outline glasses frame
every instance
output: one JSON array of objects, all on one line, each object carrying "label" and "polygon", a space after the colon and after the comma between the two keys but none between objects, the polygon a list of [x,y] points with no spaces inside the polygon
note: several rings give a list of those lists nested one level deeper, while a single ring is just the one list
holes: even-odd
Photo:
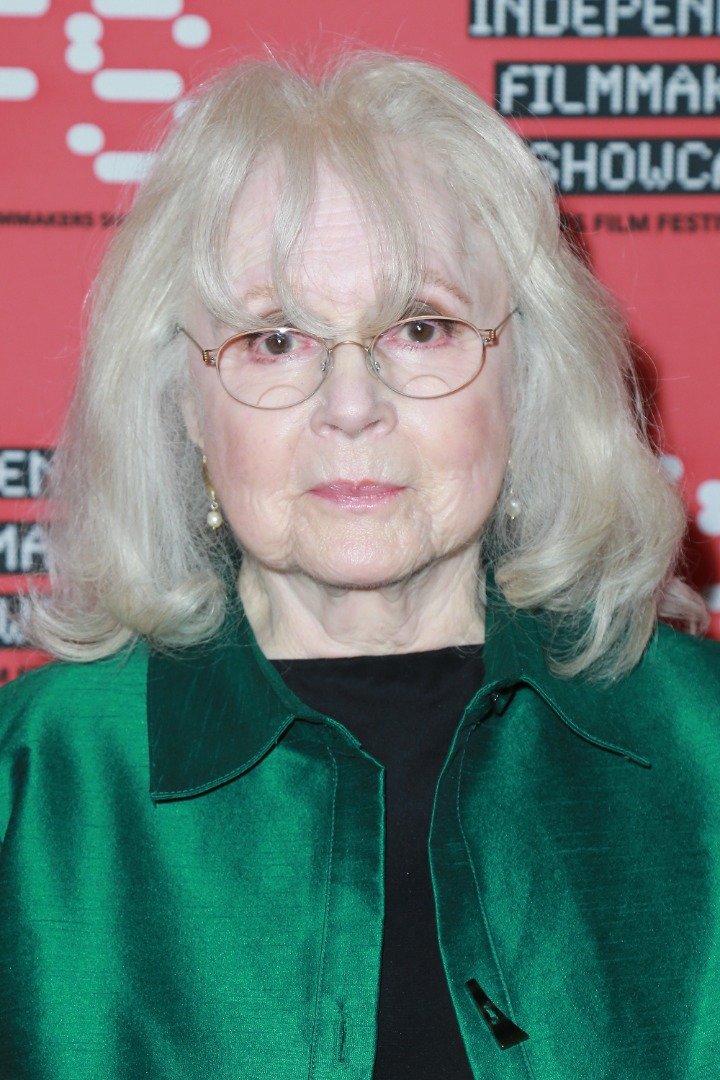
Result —
[{"label": "glasses frame", "polygon": [[[481,328],[466,320],[450,316],[424,315],[405,318],[375,335],[368,346],[353,339],[345,339],[334,342],[290,326],[266,326],[232,335],[217,347],[205,348],[182,326],[177,324],[175,328],[176,333],[181,333],[200,351],[204,365],[215,368],[223,389],[231,399],[248,407],[266,411],[275,411],[296,407],[314,396],[323,384],[333,367],[335,349],[342,345],[356,345],[364,351],[367,366],[370,373],[392,392],[411,400],[432,400],[449,396],[462,390],[477,378],[485,365],[487,348],[497,344],[500,331],[519,309],[515,307],[493,328]],[[459,323],[471,329],[477,334],[482,346],[479,364],[476,371],[461,386],[435,395],[417,396],[398,390],[383,379],[379,367],[372,354],[379,339],[390,330],[396,327],[422,321]],[[222,380],[220,362],[223,351],[235,342],[247,336],[272,332],[277,333],[299,333],[317,342],[324,348],[326,357],[322,364],[320,381],[313,391],[299,401],[279,406],[263,406],[244,401],[230,393]]]}]

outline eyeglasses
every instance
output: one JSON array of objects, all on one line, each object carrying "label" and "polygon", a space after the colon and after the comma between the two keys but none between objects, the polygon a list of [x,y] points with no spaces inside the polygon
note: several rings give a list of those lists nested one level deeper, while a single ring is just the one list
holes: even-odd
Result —
[{"label": "eyeglasses", "polygon": [[391,390],[407,398],[428,399],[445,397],[464,388],[478,376],[484,366],[487,348],[497,344],[499,332],[516,312],[516,307],[493,329],[481,329],[468,322],[444,316],[423,316],[404,319],[375,336],[367,347],[360,342],[343,340],[333,343],[291,327],[270,327],[231,336],[217,348],[205,349],[181,326],[176,326],[200,351],[205,365],[215,367],[223,387],[234,400],[251,407],[261,409],[284,409],[302,403],[316,393],[332,369],[335,350],[341,345],[354,344],[363,349],[368,370]]}]

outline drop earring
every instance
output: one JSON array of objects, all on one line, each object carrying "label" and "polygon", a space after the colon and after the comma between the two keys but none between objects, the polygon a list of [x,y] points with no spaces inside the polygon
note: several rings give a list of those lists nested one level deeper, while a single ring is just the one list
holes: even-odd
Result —
[{"label": "drop earring", "polygon": [[210,508],[206,516],[207,525],[214,531],[218,529],[223,525],[224,521],[209,474],[206,457],[203,453],[202,460],[202,471],[203,479],[208,496],[210,500]]},{"label": "drop earring", "polygon": [[510,481],[508,489],[508,495],[506,503],[507,511],[507,516],[510,521],[515,521],[520,515],[522,511],[522,506],[514,491],[512,482],[511,463],[508,461],[508,470],[510,474]]}]

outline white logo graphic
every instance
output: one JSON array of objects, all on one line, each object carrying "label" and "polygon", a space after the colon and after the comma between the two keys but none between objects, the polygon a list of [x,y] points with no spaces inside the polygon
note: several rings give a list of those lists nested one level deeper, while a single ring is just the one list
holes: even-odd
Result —
[{"label": "white logo graphic", "polygon": [[172,25],[172,36],[177,45],[187,48],[196,48],[204,46],[210,38],[210,24],[206,19],[200,16],[186,15],[175,20]]},{"label": "white logo graphic", "polygon": [[131,69],[106,69],[97,73],[92,80],[93,90],[96,96],[102,100],[116,102],[164,102],[173,101],[180,97],[184,88],[182,77],[176,72],[171,70]]},{"label": "white logo graphic", "polygon": [[697,524],[699,529],[708,536],[720,536],[720,480],[712,479],[700,484],[697,489],[697,498],[701,508],[697,516]]},{"label": "white logo graphic", "polygon": [[101,128],[95,124],[85,123],[79,123],[71,127],[66,134],[66,140],[69,150],[78,155],[95,155],[101,151],[105,142],[105,135]]},{"label": "white logo graphic", "polygon": [[131,183],[141,181],[147,174],[154,158],[152,153],[121,151],[100,153],[94,162],[94,173],[97,179],[106,183]]},{"label": "white logo graphic", "polygon": [[8,100],[23,101],[34,97],[38,89],[38,78],[34,71],[26,68],[14,67],[0,67],[0,100]]},{"label": "white logo graphic", "polygon": [[50,7],[50,0],[0,0],[0,17],[38,17],[46,14]]},{"label": "white logo graphic", "polygon": [[720,614],[720,584],[715,584],[708,587],[705,591],[704,596],[709,609],[714,614]]},{"label": "white logo graphic", "polygon": [[106,18],[172,19],[181,12],[183,5],[182,0],[93,0],[92,7],[97,13]]},{"label": "white logo graphic", "polygon": [[[65,53],[66,65],[79,75],[92,74],[91,86],[96,99],[113,104],[136,103],[174,103],[183,95],[184,83],[181,73],[170,69],[103,68],[105,56],[100,44],[105,31],[104,19],[172,20],[171,32],[174,43],[184,48],[200,48],[210,40],[211,28],[208,20],[200,16],[181,14],[184,0],[92,0],[92,12],[76,12],[65,21],[65,31],[69,44]],[[144,178],[153,160],[153,154],[118,150],[105,151],[106,134],[97,124],[80,122],[71,126],[66,133],[66,144],[72,153],[93,158],[93,173],[99,181],[112,184],[138,182]]]},{"label": "white logo graphic", "polygon": [[77,13],[70,16],[65,23],[65,33],[70,43],[65,53],[65,60],[68,67],[76,73],[83,74],[96,71],[102,64],[104,59],[104,54],[98,43],[103,35],[103,25],[100,19],[90,13]]},{"label": "white logo graphic", "polygon": [[677,483],[681,480],[684,474],[684,465],[681,459],[675,455],[668,454],[659,456],[659,461],[661,466],[670,480]]},{"label": "white logo graphic", "polygon": [[97,124],[81,123],[72,126],[66,134],[66,143],[69,149],[79,156],[94,156],[94,173],[97,178],[108,183],[135,182],[145,176],[152,161],[153,155],[149,153],[131,152],[109,152],[101,153],[105,143],[105,133]]},{"label": "white logo graphic", "polygon": [[[37,74],[30,69],[21,67],[0,67],[0,100],[15,101],[24,101],[33,98],[37,92],[39,84]],[[50,6],[50,0],[0,0],[0,17],[38,17],[46,14]]]}]

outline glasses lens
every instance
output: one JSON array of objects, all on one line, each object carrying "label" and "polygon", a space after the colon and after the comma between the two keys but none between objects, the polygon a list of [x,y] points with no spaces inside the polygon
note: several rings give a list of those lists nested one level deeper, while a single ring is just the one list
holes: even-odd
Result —
[{"label": "glasses lens", "polygon": [[311,336],[292,329],[279,328],[240,335],[229,340],[218,353],[217,365],[220,378],[225,390],[236,400],[254,407],[271,409],[286,408],[304,401],[316,391],[322,381],[327,353],[322,342]]},{"label": "glasses lens", "polygon": [[483,341],[476,329],[468,323],[443,317],[405,320],[384,331],[375,341],[372,352],[372,360],[375,371],[386,385],[397,392],[409,397],[428,398],[445,396],[467,385],[481,371],[484,355]]}]

